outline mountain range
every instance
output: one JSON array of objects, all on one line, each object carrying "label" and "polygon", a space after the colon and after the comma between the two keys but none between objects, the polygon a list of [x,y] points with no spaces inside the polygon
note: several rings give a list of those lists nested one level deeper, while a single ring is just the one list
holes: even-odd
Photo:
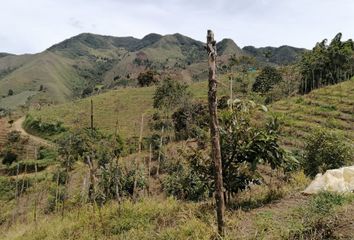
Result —
[{"label": "mountain range", "polygon": [[[0,107],[7,108],[13,108],[27,103],[29,98],[31,103],[46,103],[50,104],[61,103],[80,97],[85,89],[97,91],[120,87],[136,85],[136,79],[139,74],[148,69],[154,70],[160,78],[167,76],[186,82],[200,81],[207,79],[207,58],[204,47],[204,43],[180,34],[163,35],[152,33],[140,39],[132,37],[119,37],[105,36],[88,33],[83,33],[54,45],[41,53],[33,54],[16,55],[7,53],[0,53],[0,103]],[[242,49],[231,39],[224,39],[217,43],[219,64],[227,64],[229,57],[233,55],[237,57],[244,55],[255,57],[260,63],[281,65],[290,64],[298,60],[301,54],[306,50],[287,46],[260,48],[249,46]]]}]

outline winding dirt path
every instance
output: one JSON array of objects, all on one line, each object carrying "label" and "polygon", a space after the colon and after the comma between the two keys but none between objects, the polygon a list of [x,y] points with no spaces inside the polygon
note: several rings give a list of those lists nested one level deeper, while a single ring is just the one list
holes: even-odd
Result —
[{"label": "winding dirt path", "polygon": [[20,117],[22,118],[17,119],[13,124],[11,128],[11,130],[13,130],[21,132],[22,135],[25,136],[29,137],[30,140],[34,143],[39,145],[48,146],[53,146],[53,143],[49,141],[39,137],[33,135],[25,131],[26,130],[22,127],[24,120],[25,122],[25,117]]}]

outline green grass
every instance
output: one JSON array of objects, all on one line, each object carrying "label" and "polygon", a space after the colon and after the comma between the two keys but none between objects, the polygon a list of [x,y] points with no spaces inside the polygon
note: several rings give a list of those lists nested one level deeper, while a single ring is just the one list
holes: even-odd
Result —
[{"label": "green grass", "polygon": [[[179,201],[171,198],[163,199],[150,197],[141,199],[134,203],[128,199],[118,205],[114,201],[105,205],[100,209],[95,208],[88,204],[69,210],[65,214],[63,219],[60,214],[46,215],[40,215],[37,224],[30,220],[25,223],[14,224],[8,229],[1,229],[0,235],[1,239],[24,239],[28,240],[37,239],[133,239],[214,239],[217,235],[213,206],[209,203],[191,203]],[[271,207],[266,207],[248,211],[227,211],[225,219],[227,228],[225,239],[306,239],[310,236],[314,239],[325,236],[329,239],[334,238],[340,219],[334,215],[349,214],[353,212],[346,212],[346,207],[351,205],[354,199],[352,194],[342,195],[324,192],[316,196],[308,198],[288,199],[276,203]]]}]

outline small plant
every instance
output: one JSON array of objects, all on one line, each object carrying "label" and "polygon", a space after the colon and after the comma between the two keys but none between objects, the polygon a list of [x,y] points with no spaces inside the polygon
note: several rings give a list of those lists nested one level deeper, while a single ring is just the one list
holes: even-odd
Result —
[{"label": "small plant", "polygon": [[305,173],[309,176],[313,177],[320,173],[324,173],[326,170],[331,169],[339,168],[349,163],[352,159],[352,149],[344,141],[341,137],[336,134],[332,132],[327,131],[323,129],[316,129],[306,140],[305,152],[303,165]]},{"label": "small plant", "polygon": [[337,207],[343,205],[346,201],[351,201],[350,197],[343,195],[335,193],[327,192],[322,192],[317,195],[313,197],[309,202],[295,211],[298,216],[301,216],[302,222],[301,220],[302,226],[299,230],[290,233],[290,239],[334,239],[333,231],[338,223],[339,219],[335,215],[335,211]]},{"label": "small plant", "polygon": [[10,143],[15,143],[20,141],[21,137],[21,132],[17,131],[10,131],[12,132],[8,133],[7,137],[7,141]]}]

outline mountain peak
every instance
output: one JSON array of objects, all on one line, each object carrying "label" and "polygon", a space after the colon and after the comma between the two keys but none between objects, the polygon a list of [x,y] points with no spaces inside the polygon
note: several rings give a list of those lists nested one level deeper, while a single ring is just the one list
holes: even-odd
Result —
[{"label": "mountain peak", "polygon": [[218,53],[221,55],[227,54],[228,55],[235,55],[240,56],[242,55],[242,51],[241,49],[232,39],[228,38],[224,38],[219,42],[217,44]]}]

